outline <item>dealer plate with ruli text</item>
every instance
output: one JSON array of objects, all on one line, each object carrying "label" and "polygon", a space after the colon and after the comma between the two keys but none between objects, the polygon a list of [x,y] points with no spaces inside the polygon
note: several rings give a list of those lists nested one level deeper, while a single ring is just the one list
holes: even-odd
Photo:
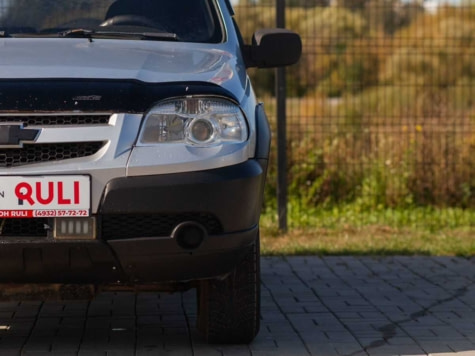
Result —
[{"label": "dealer plate with ruli text", "polygon": [[86,217],[90,215],[90,176],[84,175],[73,175],[69,176],[4,176],[0,177],[0,218],[22,218],[45,217]]}]

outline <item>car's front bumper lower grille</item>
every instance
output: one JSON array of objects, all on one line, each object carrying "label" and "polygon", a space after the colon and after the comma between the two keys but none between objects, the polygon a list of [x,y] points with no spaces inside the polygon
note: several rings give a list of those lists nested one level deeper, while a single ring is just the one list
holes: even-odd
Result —
[{"label": "car's front bumper lower grille", "polygon": [[0,238],[3,237],[46,237],[49,229],[48,220],[44,218],[22,219],[0,219]]},{"label": "car's front bumper lower grille", "polygon": [[217,234],[221,234],[223,231],[221,224],[215,216],[209,214],[193,213],[184,213],[182,214],[149,214],[145,215],[125,214],[103,215],[102,220],[102,238],[107,240],[112,239],[120,239],[148,237],[170,236],[174,228],[182,222],[191,221],[201,224],[207,231],[209,235]]},{"label": "car's front bumper lower grille", "polygon": [[[174,228],[181,223],[187,221],[192,221],[201,224],[207,231],[209,235],[214,235],[223,233],[223,229],[217,218],[210,214],[192,213],[185,213],[183,214],[150,214],[146,215],[126,214],[103,215],[101,224],[102,238],[106,240],[148,237],[170,236]],[[51,226],[52,221],[44,218],[22,219],[0,219],[0,238],[5,237],[46,237]]]}]

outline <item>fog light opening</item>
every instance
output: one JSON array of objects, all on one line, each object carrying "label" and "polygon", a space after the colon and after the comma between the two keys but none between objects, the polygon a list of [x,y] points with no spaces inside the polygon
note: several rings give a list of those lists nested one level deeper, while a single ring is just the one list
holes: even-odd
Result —
[{"label": "fog light opening", "polygon": [[207,235],[207,231],[201,224],[194,222],[184,222],[175,227],[172,233],[172,236],[180,247],[187,250],[192,250],[196,249],[200,246]]},{"label": "fog light opening", "polygon": [[55,218],[54,221],[53,238],[59,240],[92,240],[96,238],[96,221],[94,217],[80,218],[74,218],[68,217],[66,218]]}]

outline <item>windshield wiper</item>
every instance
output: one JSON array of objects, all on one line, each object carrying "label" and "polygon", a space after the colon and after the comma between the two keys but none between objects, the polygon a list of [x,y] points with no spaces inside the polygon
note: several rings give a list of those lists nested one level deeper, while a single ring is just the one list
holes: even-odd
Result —
[{"label": "windshield wiper", "polygon": [[161,32],[130,32],[108,31],[99,31],[88,29],[79,29],[72,29],[68,30],[58,33],[59,36],[72,38],[76,37],[81,38],[88,38],[91,42],[93,38],[105,38],[109,37],[128,38],[138,38],[142,40],[154,40],[175,41],[179,41],[177,34],[173,33]]}]

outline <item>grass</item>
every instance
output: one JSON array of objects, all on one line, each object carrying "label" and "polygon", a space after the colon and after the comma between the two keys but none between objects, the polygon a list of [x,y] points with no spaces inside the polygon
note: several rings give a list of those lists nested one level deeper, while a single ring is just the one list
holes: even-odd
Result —
[{"label": "grass", "polygon": [[274,215],[269,213],[264,214],[262,220],[262,255],[422,255],[475,256],[475,211],[456,209],[421,209],[411,208],[404,211],[383,210],[370,213],[354,213],[350,216],[323,209],[310,219],[304,227],[292,227],[286,234],[278,231]]}]

